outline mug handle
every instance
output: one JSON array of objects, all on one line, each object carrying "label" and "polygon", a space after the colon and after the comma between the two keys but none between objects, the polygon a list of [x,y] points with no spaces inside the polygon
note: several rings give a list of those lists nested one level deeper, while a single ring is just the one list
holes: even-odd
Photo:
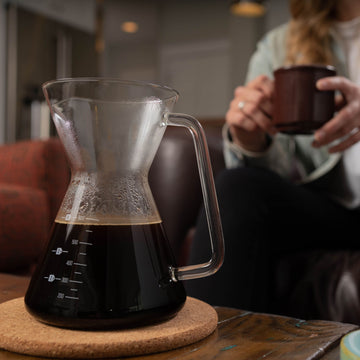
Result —
[{"label": "mug handle", "polygon": [[208,147],[204,131],[198,120],[191,116],[185,114],[175,113],[167,113],[165,116],[166,125],[185,127],[189,130],[192,136],[194,144],[199,172],[201,186],[204,200],[204,204],[209,230],[211,246],[211,257],[209,261],[204,263],[178,267],[170,267],[172,281],[185,280],[205,277],[215,273],[222,265],[224,258],[224,242],[221,222],[213,175],[211,165]]}]

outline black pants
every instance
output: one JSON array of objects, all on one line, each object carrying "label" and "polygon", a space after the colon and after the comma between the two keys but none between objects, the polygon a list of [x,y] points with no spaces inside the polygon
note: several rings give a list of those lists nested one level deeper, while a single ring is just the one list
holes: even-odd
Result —
[{"label": "black pants", "polygon": [[[272,284],[275,261],[281,254],[318,249],[334,250],[339,249],[359,248],[360,242],[354,234],[358,234],[360,227],[360,212],[356,210],[349,210],[339,205],[317,191],[313,185],[294,185],[270,171],[258,168],[240,168],[231,170],[226,170],[217,177],[216,185],[225,241],[225,260],[221,269],[214,275],[206,278],[186,281],[188,295],[199,298],[213,305],[227,306],[256,311],[268,311],[269,300]],[[209,235],[203,210],[199,218],[190,263],[209,261],[210,256]]]}]

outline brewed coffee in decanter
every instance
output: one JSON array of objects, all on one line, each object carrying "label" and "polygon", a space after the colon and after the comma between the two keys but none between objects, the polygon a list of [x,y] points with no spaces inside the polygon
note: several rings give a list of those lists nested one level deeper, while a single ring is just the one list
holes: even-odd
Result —
[{"label": "brewed coffee in decanter", "polygon": [[[199,122],[190,116],[171,112],[179,94],[173,89],[152,84],[112,79],[90,78],[79,78],[50,81],[42,86],[60,139],[64,146],[71,169],[71,181],[53,225],[47,248],[33,276],[25,297],[26,309],[37,319],[48,324],[67,328],[92,329],[120,328],[151,324],[171,318],[180,310],[187,298],[182,281],[212,275],[222,264],[224,247],[218,207],[205,136]],[[187,127],[193,136],[210,233],[212,253],[207,263],[179,267],[176,263],[148,182],[148,172],[163,136],[167,125]]]}]

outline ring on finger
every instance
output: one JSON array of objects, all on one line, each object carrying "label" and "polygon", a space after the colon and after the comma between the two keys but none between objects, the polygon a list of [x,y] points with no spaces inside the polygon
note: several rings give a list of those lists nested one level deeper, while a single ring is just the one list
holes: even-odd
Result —
[{"label": "ring on finger", "polygon": [[246,102],[244,101],[240,101],[238,104],[238,108],[241,110],[243,110],[245,106]]}]

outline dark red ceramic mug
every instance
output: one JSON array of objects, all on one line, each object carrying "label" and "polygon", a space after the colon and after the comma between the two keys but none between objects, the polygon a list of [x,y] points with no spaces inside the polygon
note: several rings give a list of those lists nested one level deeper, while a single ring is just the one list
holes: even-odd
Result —
[{"label": "dark red ceramic mug", "polygon": [[335,106],[334,91],[321,91],[316,88],[316,83],[319,79],[330,76],[335,76],[336,72],[335,68],[331,66],[311,65],[293,65],[295,66],[281,67],[274,72],[275,86],[273,122],[276,128],[283,133],[296,134],[311,134],[332,118],[335,110]]}]

